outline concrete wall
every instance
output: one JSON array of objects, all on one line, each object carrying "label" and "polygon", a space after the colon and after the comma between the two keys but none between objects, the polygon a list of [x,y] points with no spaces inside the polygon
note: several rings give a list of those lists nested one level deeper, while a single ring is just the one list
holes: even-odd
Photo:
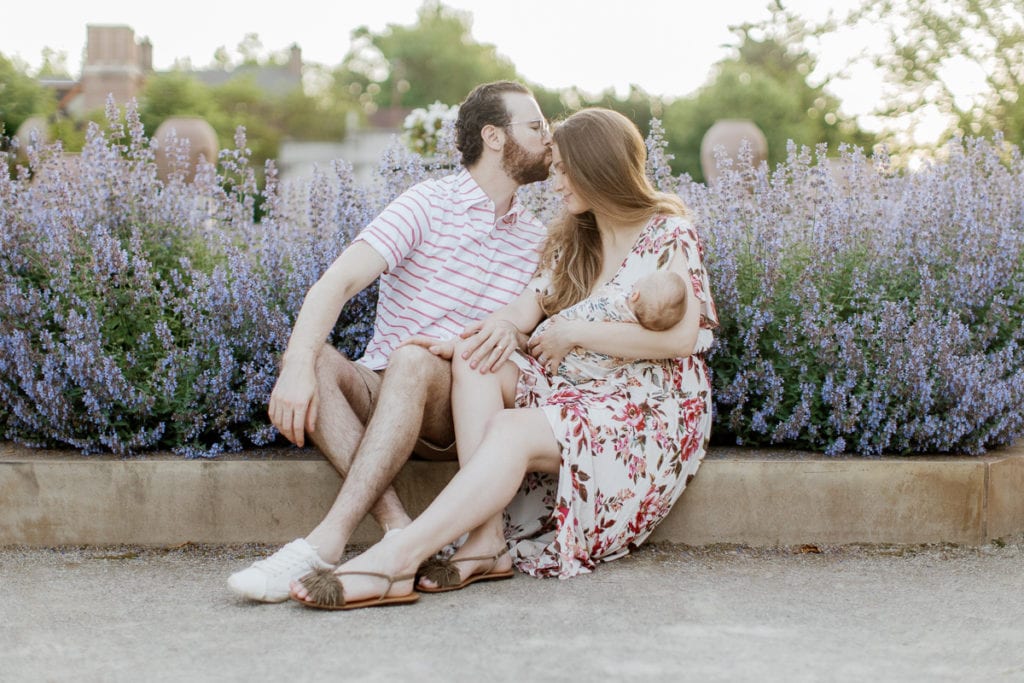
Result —
[{"label": "concrete wall", "polygon": [[[863,543],[904,544],[936,543],[979,544],[994,539],[1024,532],[1024,444],[980,458],[840,458],[728,449],[714,451],[652,540],[698,545],[725,543],[756,546]],[[122,544],[173,545],[184,543],[282,543],[309,532],[331,504],[341,480],[326,461],[311,451],[279,450],[199,461],[162,455],[130,460],[31,450],[0,443],[0,545]],[[413,515],[422,510],[455,472],[455,463],[409,462],[395,485]],[[380,537],[375,523],[366,519],[357,531],[355,542],[366,543]]]}]

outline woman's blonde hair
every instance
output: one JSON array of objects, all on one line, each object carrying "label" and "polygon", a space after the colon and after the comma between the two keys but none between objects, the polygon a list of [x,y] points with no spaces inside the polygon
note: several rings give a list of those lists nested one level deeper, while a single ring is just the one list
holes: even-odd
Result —
[{"label": "woman's blonde hair", "polygon": [[552,225],[541,258],[542,266],[550,268],[551,278],[549,293],[541,298],[541,306],[546,315],[552,315],[586,298],[591,292],[602,269],[601,241],[594,212],[623,223],[638,223],[649,219],[656,214],[685,215],[687,210],[680,197],[655,190],[646,174],[646,146],[638,129],[628,118],[612,110],[592,108],[579,111],[558,124],[553,133],[553,141],[558,147],[564,166],[563,172],[571,183],[578,198],[593,210],[576,215],[567,212]]}]

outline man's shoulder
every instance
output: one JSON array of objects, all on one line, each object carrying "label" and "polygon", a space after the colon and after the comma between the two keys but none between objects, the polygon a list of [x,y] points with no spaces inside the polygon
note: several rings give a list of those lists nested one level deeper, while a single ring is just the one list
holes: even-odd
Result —
[{"label": "man's shoulder", "polygon": [[423,180],[415,184],[411,189],[418,189],[423,192],[449,194],[458,194],[467,191],[467,188],[476,185],[468,181],[472,178],[463,167],[446,175],[430,177]]},{"label": "man's shoulder", "polygon": [[414,201],[418,203],[426,203],[434,206],[459,201],[466,193],[463,173],[459,171],[443,176],[428,178],[413,185],[400,194],[395,201],[400,202]]}]

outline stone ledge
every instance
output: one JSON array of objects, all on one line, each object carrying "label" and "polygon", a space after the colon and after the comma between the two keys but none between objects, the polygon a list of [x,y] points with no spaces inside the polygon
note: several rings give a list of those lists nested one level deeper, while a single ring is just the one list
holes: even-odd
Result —
[{"label": "stone ledge", "polygon": [[[651,540],[697,545],[724,543],[756,546],[871,543],[886,544],[949,543],[975,545],[1024,532],[1024,443],[980,457],[830,458],[811,453],[731,448],[714,448],[676,506]],[[130,460],[57,451],[35,451],[0,442],[0,544],[33,546],[138,544],[160,546],[186,543],[283,543],[310,531],[333,500],[341,481],[332,467],[315,452],[283,449],[252,452],[209,460],[185,460],[165,453]],[[402,470],[395,487],[413,515],[422,510],[455,472],[456,464],[412,461]],[[358,528],[353,542],[368,543],[379,537],[377,526],[368,518]]]}]

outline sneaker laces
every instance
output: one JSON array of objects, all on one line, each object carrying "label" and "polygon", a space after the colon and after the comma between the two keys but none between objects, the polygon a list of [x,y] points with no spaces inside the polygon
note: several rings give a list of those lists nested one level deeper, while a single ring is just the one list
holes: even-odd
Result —
[{"label": "sneaker laces", "polygon": [[309,555],[303,552],[300,546],[294,545],[294,542],[286,545],[266,559],[255,562],[253,566],[276,573],[283,572],[289,572],[294,569],[300,567],[308,567],[312,565]]}]

